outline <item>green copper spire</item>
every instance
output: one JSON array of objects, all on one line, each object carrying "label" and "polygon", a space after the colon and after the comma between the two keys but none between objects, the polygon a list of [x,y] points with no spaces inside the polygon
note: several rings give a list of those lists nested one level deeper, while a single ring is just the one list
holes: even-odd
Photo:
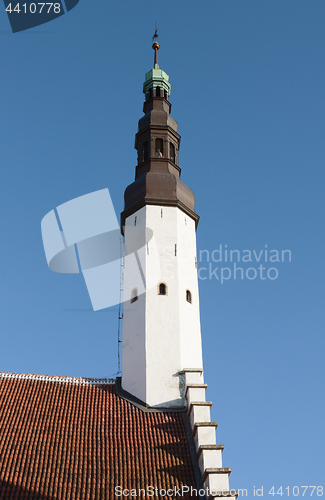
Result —
[{"label": "green copper spire", "polygon": [[158,61],[158,51],[160,46],[156,39],[157,39],[158,35],[157,36],[157,29],[154,36],[155,40],[152,47],[155,51],[154,64],[154,68],[147,72],[145,76],[145,81],[143,85],[143,92],[145,95],[150,94],[150,90],[158,87],[164,90],[164,94],[170,95],[171,86],[169,82],[169,78],[168,74],[163,71],[163,70],[159,68]]}]

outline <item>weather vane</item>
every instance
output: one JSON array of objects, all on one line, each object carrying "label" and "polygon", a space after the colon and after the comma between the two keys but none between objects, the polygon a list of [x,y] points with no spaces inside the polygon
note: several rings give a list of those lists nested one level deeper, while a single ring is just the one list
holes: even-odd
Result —
[{"label": "weather vane", "polygon": [[154,42],[152,46],[152,47],[155,51],[154,62],[154,67],[158,67],[158,51],[160,47],[159,43],[157,41],[158,36],[157,29],[157,24],[155,24],[155,32],[152,38],[152,39]]},{"label": "weather vane", "polygon": [[158,28],[155,28],[155,32],[152,38],[152,41],[155,41],[153,40],[158,41],[156,39],[158,38],[157,29]]}]

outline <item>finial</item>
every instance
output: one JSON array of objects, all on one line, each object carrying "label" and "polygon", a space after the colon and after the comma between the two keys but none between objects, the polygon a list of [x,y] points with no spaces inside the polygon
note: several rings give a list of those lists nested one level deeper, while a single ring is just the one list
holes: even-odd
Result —
[{"label": "finial", "polygon": [[158,51],[160,47],[159,43],[157,41],[158,36],[157,32],[157,28],[156,26],[155,32],[152,39],[154,40],[152,47],[155,51],[154,62],[154,68],[159,68],[158,63]]}]

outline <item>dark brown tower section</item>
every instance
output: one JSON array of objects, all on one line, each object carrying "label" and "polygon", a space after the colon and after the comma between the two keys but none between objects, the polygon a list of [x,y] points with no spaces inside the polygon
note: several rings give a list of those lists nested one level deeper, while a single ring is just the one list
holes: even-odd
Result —
[{"label": "dark brown tower section", "polygon": [[180,136],[177,132],[178,124],[170,115],[171,105],[168,99],[170,87],[167,74],[158,67],[157,50],[160,46],[156,41],[153,45],[155,52],[155,60],[154,69],[147,73],[144,85],[144,91],[146,98],[143,108],[145,115],[138,121],[138,131],[135,137],[135,148],[138,153],[138,160],[136,168],[135,181],[126,188],[124,197],[125,203],[124,210],[121,215],[121,221],[122,233],[126,218],[147,204],[166,206],[177,206],[198,223],[199,218],[194,209],[195,197],[190,188],[180,181],[180,170],[178,162],[178,154],[180,143]]}]

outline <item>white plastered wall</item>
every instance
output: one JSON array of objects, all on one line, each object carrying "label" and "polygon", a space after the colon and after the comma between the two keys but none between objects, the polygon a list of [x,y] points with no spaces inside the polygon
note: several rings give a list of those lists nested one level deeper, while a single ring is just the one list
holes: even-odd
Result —
[{"label": "white plastered wall", "polygon": [[[183,406],[185,403],[179,371],[185,368],[202,368],[202,354],[199,309],[199,301],[196,263],[196,245],[195,222],[178,208],[147,205],[126,219],[124,235],[126,247],[132,250],[139,248],[137,257],[129,254],[125,260],[124,280],[123,342],[122,355],[122,387],[129,392],[151,406]],[[153,231],[153,237],[145,246],[133,228],[148,227]],[[167,287],[167,296],[158,295],[158,283],[165,283]],[[138,288],[139,298],[134,303],[130,304],[131,292],[134,288]],[[192,304],[186,302],[186,290],[190,290],[192,297]],[[142,273],[138,270],[141,263]]]}]

